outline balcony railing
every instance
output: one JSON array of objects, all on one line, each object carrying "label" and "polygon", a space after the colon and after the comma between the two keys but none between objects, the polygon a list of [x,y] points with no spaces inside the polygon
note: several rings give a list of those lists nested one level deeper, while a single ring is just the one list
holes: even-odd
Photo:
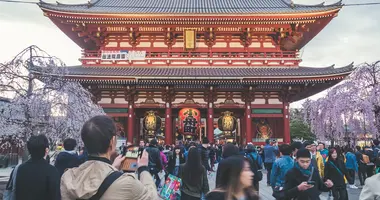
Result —
[{"label": "balcony railing", "polygon": [[[150,59],[152,60],[157,59],[161,60],[162,59],[172,60],[193,59],[209,59],[222,60],[231,58],[250,59],[265,59],[269,60],[274,59],[299,59],[299,52],[293,51],[283,51],[281,52],[215,52],[211,53],[205,52],[146,52],[145,59]],[[82,51],[82,60],[89,59],[101,59],[102,55],[102,51]]]}]

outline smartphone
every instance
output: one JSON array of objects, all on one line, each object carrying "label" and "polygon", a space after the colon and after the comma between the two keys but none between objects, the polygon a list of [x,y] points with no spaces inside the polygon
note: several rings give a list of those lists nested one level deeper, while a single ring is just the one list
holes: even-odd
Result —
[{"label": "smartphone", "polygon": [[315,181],[308,181],[307,184],[310,185],[315,185]]},{"label": "smartphone", "polygon": [[128,146],[124,155],[125,156],[125,160],[123,162],[122,166],[122,170],[125,171],[132,172],[137,170],[137,162],[138,158],[140,155],[139,147],[137,146]]}]

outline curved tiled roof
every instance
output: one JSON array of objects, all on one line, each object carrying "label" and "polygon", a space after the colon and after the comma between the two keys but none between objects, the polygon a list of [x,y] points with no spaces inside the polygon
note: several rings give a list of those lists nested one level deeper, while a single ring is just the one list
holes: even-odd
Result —
[{"label": "curved tiled roof", "polygon": [[52,4],[40,1],[39,6],[44,9],[67,12],[82,13],[94,13],[119,14],[123,13],[136,14],[190,14],[194,13],[199,14],[279,14],[306,13],[321,12],[340,8],[342,5],[341,1],[330,5],[324,5],[324,3],[313,5],[307,5],[293,4],[291,0],[92,0],[86,4],[61,4],[63,3]]},{"label": "curved tiled roof", "polygon": [[227,68],[217,67],[196,67],[192,68],[184,67],[83,67],[81,66],[67,67],[68,76],[79,76],[102,77],[139,77],[172,78],[177,78],[196,77],[203,78],[207,77],[224,78],[235,78],[239,77],[244,78],[254,78],[279,77],[277,78],[286,77],[292,77],[296,78],[303,77],[312,77],[327,76],[350,73],[353,69],[353,62],[350,65],[339,68],[335,68],[332,66],[322,68],[310,67],[231,67]]}]

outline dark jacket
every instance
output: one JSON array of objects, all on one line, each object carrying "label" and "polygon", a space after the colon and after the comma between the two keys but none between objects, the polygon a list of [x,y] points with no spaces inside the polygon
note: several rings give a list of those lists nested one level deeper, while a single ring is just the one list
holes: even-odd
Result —
[{"label": "dark jacket", "polygon": [[[218,191],[216,190],[211,192],[206,195],[206,200],[224,200],[228,197],[226,197],[226,192]],[[246,193],[246,197],[245,200],[259,200],[259,197],[255,195],[249,195],[249,193]],[[234,196],[232,200],[237,200],[238,199],[234,198]]]},{"label": "dark jacket", "polygon": [[28,160],[26,163],[20,165],[18,168],[16,180],[16,200],[60,200],[60,177],[57,169],[53,166],[47,163],[45,159],[42,158],[37,160],[33,159]]},{"label": "dark jacket", "polygon": [[290,169],[285,176],[285,183],[284,188],[287,199],[304,200],[320,200],[319,196],[322,190],[327,192],[329,189],[326,187],[319,174],[315,169],[312,175],[311,181],[315,181],[315,186],[305,191],[298,191],[298,185],[299,185],[303,182],[307,182],[309,178],[309,177],[303,175],[300,170],[295,167],[291,169]]},{"label": "dark jacket", "polygon": [[79,156],[75,153],[75,154],[68,152],[64,152],[66,151],[59,153],[57,157],[54,165],[57,169],[61,178],[66,169],[75,168],[73,167],[78,167],[81,163]]},{"label": "dark jacket", "polygon": [[[344,178],[344,174],[349,181],[351,177],[348,172],[343,161],[339,159],[335,160],[337,161],[332,161],[328,160],[325,165],[324,177],[324,181],[325,180],[329,179],[330,180],[334,183],[334,187],[338,187],[345,188],[346,186],[346,184]],[[342,174],[340,174],[336,168],[331,164],[331,162],[339,169]]]},{"label": "dark jacket", "polygon": [[208,171],[212,170],[211,169],[211,168],[208,161],[209,161],[209,152],[207,148],[205,148],[201,145],[198,147],[201,154],[201,158],[202,164],[206,169]]},{"label": "dark jacket", "polygon": [[[173,155],[169,160],[168,167],[167,166],[167,171],[171,174],[173,174],[173,170],[174,172],[177,157],[176,156],[174,152]],[[180,152],[179,160],[180,158],[179,163],[180,164],[181,164],[185,163],[185,159],[183,155]]]},{"label": "dark jacket", "polygon": [[151,168],[155,168],[156,170],[161,171],[163,169],[162,164],[162,162],[160,152],[158,148],[154,146],[151,145],[145,149],[149,155],[149,162],[148,167]]},{"label": "dark jacket", "polygon": [[207,194],[209,191],[209,186],[208,182],[207,173],[206,169],[203,167],[203,172],[198,176],[201,176],[201,180],[199,184],[195,185],[193,185],[189,184],[189,180],[186,180],[185,176],[184,178],[184,173],[188,173],[184,170],[184,164],[181,164],[179,170],[178,176],[182,179],[181,192],[183,192],[193,197],[197,197],[200,198],[202,194]]}]

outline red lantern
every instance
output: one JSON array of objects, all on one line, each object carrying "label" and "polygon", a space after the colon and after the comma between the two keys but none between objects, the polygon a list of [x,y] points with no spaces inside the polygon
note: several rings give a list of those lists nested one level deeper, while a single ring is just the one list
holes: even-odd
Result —
[{"label": "red lantern", "polygon": [[195,135],[199,132],[199,128],[201,121],[201,115],[199,110],[192,108],[184,108],[179,111],[179,119],[180,131],[185,135]]}]

